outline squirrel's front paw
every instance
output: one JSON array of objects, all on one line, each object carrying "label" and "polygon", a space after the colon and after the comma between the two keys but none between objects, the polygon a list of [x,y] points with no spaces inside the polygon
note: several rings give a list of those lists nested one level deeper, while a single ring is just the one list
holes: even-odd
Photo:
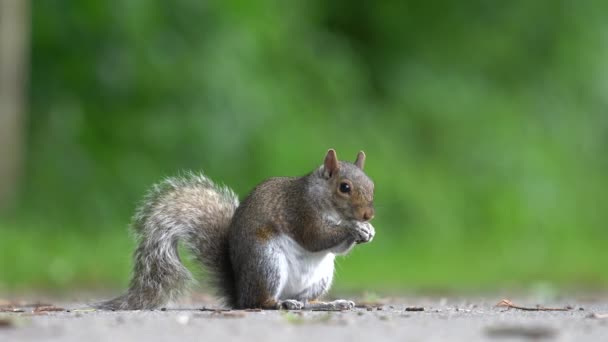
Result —
[{"label": "squirrel's front paw", "polygon": [[372,241],[375,234],[375,230],[373,226],[368,222],[356,222],[355,225],[356,242],[357,244],[370,242]]},{"label": "squirrel's front paw", "polygon": [[339,299],[329,302],[319,302],[315,301],[306,303],[303,309],[307,309],[315,311],[341,311],[350,310],[355,308],[355,302],[348,300]]}]

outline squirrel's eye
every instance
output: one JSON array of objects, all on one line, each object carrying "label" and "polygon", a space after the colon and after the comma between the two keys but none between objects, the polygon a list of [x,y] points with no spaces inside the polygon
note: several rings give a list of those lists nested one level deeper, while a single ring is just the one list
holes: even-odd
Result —
[{"label": "squirrel's eye", "polygon": [[351,187],[348,183],[344,182],[342,182],[339,188],[340,192],[345,193],[350,193],[351,189]]}]

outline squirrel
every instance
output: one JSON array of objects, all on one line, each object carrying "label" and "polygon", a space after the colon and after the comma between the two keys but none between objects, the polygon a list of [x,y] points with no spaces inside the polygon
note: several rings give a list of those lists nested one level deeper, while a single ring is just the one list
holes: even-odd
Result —
[{"label": "squirrel", "polygon": [[134,253],[134,267],[128,291],[121,296],[95,305],[99,309],[122,310],[155,309],[178,297],[186,288],[192,276],[182,264],[178,252],[178,242],[183,243],[208,273],[212,286],[228,306],[237,309],[257,308],[266,309],[352,309],[355,304],[350,300],[316,301],[330,289],[333,277],[335,255],[345,255],[356,245],[372,241],[376,231],[369,222],[374,216],[374,183],[363,171],[366,156],[363,150],[359,152],[354,163],[339,161],[334,149],[329,149],[321,166],[307,175],[300,177],[278,177],[268,179],[255,187],[240,205],[237,195],[229,188],[217,185],[204,175],[191,173],[181,177],[169,178],[156,185],[147,193],[133,218],[132,227],[137,238],[137,247]]}]

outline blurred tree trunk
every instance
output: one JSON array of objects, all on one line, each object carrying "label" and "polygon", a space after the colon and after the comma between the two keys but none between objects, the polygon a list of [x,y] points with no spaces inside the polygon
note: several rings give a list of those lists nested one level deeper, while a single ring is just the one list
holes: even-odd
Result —
[{"label": "blurred tree trunk", "polygon": [[24,146],[24,129],[26,105],[26,89],[28,76],[29,56],[30,13],[29,0],[0,0],[0,210],[10,208],[15,204],[25,151]]}]

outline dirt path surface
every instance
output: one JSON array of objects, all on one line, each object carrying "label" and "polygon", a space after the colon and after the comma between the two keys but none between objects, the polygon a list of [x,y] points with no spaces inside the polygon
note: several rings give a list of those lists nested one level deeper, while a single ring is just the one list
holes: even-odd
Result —
[{"label": "dirt path surface", "polygon": [[298,341],[374,341],[383,340],[406,341],[491,341],[536,339],[558,341],[608,341],[608,300],[595,298],[557,301],[552,303],[543,303],[543,309],[564,309],[564,311],[537,311],[539,302],[511,297],[511,302],[528,310],[495,306],[502,298],[471,299],[453,298],[436,299],[413,297],[385,300],[380,303],[365,303],[354,310],[342,312],[284,311],[226,311],[200,310],[205,305],[187,304],[191,309],[168,309],[149,311],[116,312],[94,311],[80,304],[52,303],[57,306],[28,306],[25,302],[15,303],[5,302],[0,313],[0,341],[181,341],[230,341],[234,340],[291,342]]}]

